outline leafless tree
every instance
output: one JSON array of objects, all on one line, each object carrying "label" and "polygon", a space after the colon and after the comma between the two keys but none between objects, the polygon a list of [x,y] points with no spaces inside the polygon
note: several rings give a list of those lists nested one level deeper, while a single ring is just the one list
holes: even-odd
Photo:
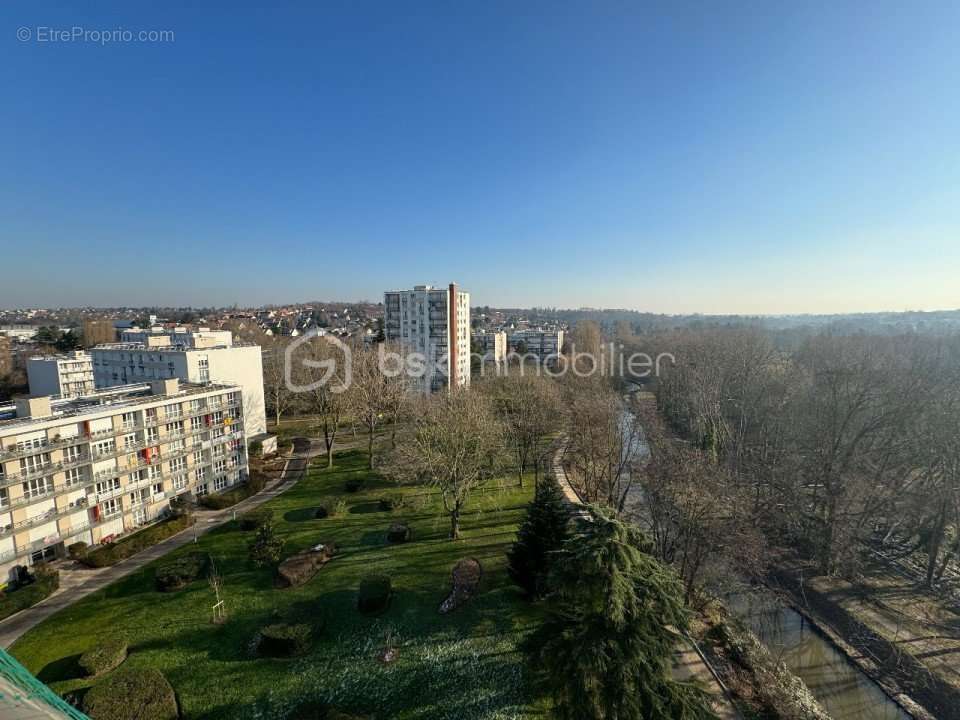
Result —
[{"label": "leafless tree", "polygon": [[285,358],[286,341],[279,338],[273,338],[263,349],[263,361],[264,389],[266,404],[275,419],[275,424],[279,426],[282,416],[294,407],[298,397],[289,389],[286,381]]}]

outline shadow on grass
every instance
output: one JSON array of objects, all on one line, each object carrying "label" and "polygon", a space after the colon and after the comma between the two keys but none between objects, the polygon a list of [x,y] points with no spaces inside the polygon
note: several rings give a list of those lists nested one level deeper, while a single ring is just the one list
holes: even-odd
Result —
[{"label": "shadow on grass", "polygon": [[309,507],[309,506],[288,511],[283,515],[283,519],[288,522],[296,523],[319,519],[316,516],[319,507]]},{"label": "shadow on grass", "polygon": [[382,512],[387,512],[381,509],[379,501],[375,502],[366,502],[353,505],[349,510],[349,514],[368,514]]},{"label": "shadow on grass", "polygon": [[39,671],[36,676],[38,679],[47,684],[83,678],[85,675],[79,664],[79,660],[82,655],[78,653],[50,662]]}]

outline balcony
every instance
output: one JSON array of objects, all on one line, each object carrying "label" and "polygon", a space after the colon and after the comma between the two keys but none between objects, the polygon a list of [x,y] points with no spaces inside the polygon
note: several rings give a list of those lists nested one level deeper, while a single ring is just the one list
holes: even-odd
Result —
[{"label": "balcony", "polygon": [[5,474],[0,477],[0,487],[5,487],[31,479],[48,476],[63,470],[63,464],[58,462],[54,463],[50,462],[43,465],[30,468],[23,469],[19,472]]}]

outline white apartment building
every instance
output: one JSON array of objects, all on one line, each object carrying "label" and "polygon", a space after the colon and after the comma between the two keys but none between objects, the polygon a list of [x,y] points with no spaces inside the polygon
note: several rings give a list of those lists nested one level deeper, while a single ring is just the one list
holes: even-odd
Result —
[{"label": "white apartment building", "polygon": [[35,396],[58,396],[66,398],[79,396],[91,393],[95,388],[92,358],[87,352],[75,351],[64,355],[30,357],[27,362],[27,371],[30,393]]},{"label": "white apartment building", "polygon": [[506,332],[502,331],[485,332],[481,331],[474,334],[473,339],[479,351],[483,356],[484,362],[492,362],[499,364],[503,362],[508,351],[508,341]]},{"label": "white apartment building", "polygon": [[215,338],[191,338],[188,344],[171,344],[168,335],[146,337],[146,342],[103,344],[90,349],[96,386],[102,388],[168,378],[178,378],[182,381],[198,384],[211,382],[237,384],[243,388],[244,414],[248,438],[266,433],[266,423],[261,348],[251,344],[233,344],[231,337],[229,344],[214,344]]},{"label": "white apartment building", "polygon": [[541,361],[547,361],[559,355],[563,347],[564,337],[564,330],[522,330],[510,333],[508,340],[509,351],[516,351],[518,347],[526,347],[526,352],[536,355]]},{"label": "white apartment building", "polygon": [[15,567],[65,555],[67,546],[78,541],[93,545],[126,533],[166,514],[172,497],[188,494],[197,496],[226,490],[247,478],[246,434],[241,389],[238,385],[190,385],[174,379],[97,391],[82,398],[56,400],[49,397],[28,398],[0,408],[0,581]]},{"label": "white apartment building", "polygon": [[454,282],[447,288],[438,288],[427,285],[415,286],[412,290],[388,291],[384,293],[384,333],[387,340],[398,342],[409,353],[421,353],[426,359],[424,374],[417,381],[422,392],[434,392],[446,387],[461,387],[470,385],[470,314],[469,293],[459,290]]},{"label": "white apartment building", "polygon": [[163,339],[169,339],[169,345],[191,347],[211,347],[224,346],[228,347],[232,345],[232,333],[228,330],[211,330],[207,328],[200,328],[192,331],[182,326],[171,328],[166,328],[162,326],[154,326],[147,329],[136,327],[120,330],[120,341],[126,343],[148,343],[156,341],[163,343]]}]

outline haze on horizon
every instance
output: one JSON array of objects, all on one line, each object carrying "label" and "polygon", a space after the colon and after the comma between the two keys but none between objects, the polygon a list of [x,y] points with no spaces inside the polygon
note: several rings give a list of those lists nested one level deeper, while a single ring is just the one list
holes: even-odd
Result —
[{"label": "haze on horizon", "polygon": [[[0,245],[5,270],[0,307],[250,305],[323,299],[380,301],[384,289],[455,280],[472,293],[473,305],[629,308],[660,313],[777,314],[953,309],[960,307],[960,95],[960,52],[955,41],[960,5],[947,2],[712,6],[699,4],[493,3],[467,7],[425,1],[416,5],[332,3],[258,11],[221,2],[198,7],[7,3],[0,11],[0,72],[10,99],[0,117]],[[18,27],[172,29],[174,42],[94,44],[18,41]]]}]

